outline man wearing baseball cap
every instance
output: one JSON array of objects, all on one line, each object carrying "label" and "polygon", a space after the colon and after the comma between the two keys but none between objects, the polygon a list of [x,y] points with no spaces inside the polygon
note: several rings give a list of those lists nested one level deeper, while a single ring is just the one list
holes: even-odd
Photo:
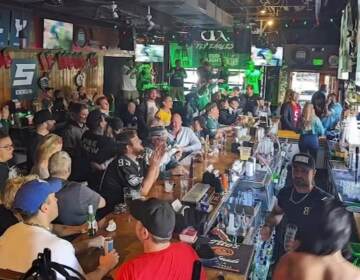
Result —
[{"label": "man wearing baseball cap", "polygon": [[51,112],[46,109],[38,111],[34,115],[35,132],[28,138],[29,140],[28,148],[27,153],[27,161],[28,169],[31,170],[35,160],[35,154],[36,148],[39,142],[54,129],[56,122],[53,117]]},{"label": "man wearing baseball cap", "polygon": [[[83,274],[84,273],[75,255],[75,250],[71,243],[58,237],[51,232],[51,223],[58,215],[58,207],[55,193],[61,189],[62,185],[61,180],[53,180],[49,182],[41,180],[34,180],[24,184],[17,192],[15,198],[13,205],[14,209],[22,216],[23,221],[12,226],[0,237],[0,268],[23,273],[27,271],[32,265],[32,261],[36,259],[39,253],[43,252],[45,248],[51,249],[51,260],[58,263],[68,266]],[[87,274],[87,279],[101,279],[115,266],[118,261],[119,256],[114,250],[108,254],[100,257],[98,268],[94,271]]]},{"label": "man wearing baseball cap", "polygon": [[[155,198],[151,198],[147,200],[134,200],[130,206],[130,213],[136,220],[136,225],[135,230],[137,237],[142,244],[144,252],[145,253],[123,264],[116,273],[116,280],[154,279],[159,280],[188,280],[192,278],[193,264],[198,258],[197,254],[189,245],[180,242],[176,243],[170,243],[175,225],[175,213],[169,203]],[[201,274],[201,280],[206,279],[204,269]]]},{"label": "man wearing baseball cap", "polygon": [[284,235],[287,224],[293,224],[297,226],[296,239],[301,239],[302,236],[306,235],[307,229],[317,225],[317,221],[313,217],[320,202],[332,196],[313,185],[316,172],[315,162],[312,156],[308,154],[299,153],[294,155],[292,162],[292,178],[293,186],[285,187],[281,189],[277,197],[277,202],[274,206],[271,212],[265,220],[265,224],[261,230],[262,239],[265,240],[269,239],[274,228],[277,226],[276,230],[274,252],[274,257],[275,261],[282,256],[285,252],[284,246],[291,250],[296,249],[296,242],[291,242],[288,244],[284,244]]}]

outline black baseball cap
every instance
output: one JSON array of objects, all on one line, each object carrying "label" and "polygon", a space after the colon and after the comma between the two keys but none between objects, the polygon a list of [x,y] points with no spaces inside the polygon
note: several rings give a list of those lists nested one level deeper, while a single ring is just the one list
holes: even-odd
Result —
[{"label": "black baseball cap", "polygon": [[298,153],[293,156],[292,163],[294,165],[301,165],[307,167],[311,169],[315,169],[316,167],[315,161],[313,157],[311,155],[304,153]]},{"label": "black baseball cap", "polygon": [[39,125],[49,120],[54,120],[54,118],[52,114],[49,110],[45,109],[39,111],[34,114],[34,123],[35,125]]},{"label": "black baseball cap", "polygon": [[164,238],[171,238],[175,227],[175,213],[173,209],[169,203],[155,198],[151,198],[147,200],[142,200],[138,199],[131,202],[130,207],[130,212],[132,216],[143,224],[143,225],[149,232],[157,237]]}]

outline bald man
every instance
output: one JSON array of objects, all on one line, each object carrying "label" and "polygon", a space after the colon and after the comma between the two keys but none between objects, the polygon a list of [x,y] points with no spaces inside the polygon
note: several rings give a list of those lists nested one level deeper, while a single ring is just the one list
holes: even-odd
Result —
[{"label": "bald man", "polygon": [[201,143],[197,136],[195,134],[190,128],[182,126],[182,120],[181,116],[177,113],[176,113],[172,115],[170,131],[169,132],[169,136],[170,140],[173,144],[175,146],[184,154],[188,154],[202,150],[201,149]]}]

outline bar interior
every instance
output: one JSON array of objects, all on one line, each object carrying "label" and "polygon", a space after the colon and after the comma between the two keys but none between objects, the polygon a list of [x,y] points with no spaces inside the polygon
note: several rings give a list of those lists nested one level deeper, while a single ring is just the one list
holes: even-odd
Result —
[{"label": "bar interior", "polygon": [[360,280],[360,18],[360,0],[115,0],[0,0],[0,279],[181,280],[249,279],[254,280]]}]

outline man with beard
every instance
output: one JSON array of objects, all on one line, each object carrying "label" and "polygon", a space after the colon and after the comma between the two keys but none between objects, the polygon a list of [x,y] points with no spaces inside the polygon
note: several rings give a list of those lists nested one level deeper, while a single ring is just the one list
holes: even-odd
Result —
[{"label": "man with beard", "polygon": [[121,133],[117,138],[117,140],[120,146],[120,154],[110,163],[103,176],[100,188],[100,194],[106,199],[106,207],[100,210],[99,217],[103,216],[113,211],[115,205],[124,201],[124,188],[128,188],[139,191],[142,196],[147,196],[159,175],[162,158],[165,152],[165,145],[155,147],[147,167],[145,171],[145,161],[141,157],[144,153],[144,148],[140,139],[135,131],[129,130]]},{"label": "man with beard", "polygon": [[278,195],[277,200],[272,211],[267,217],[264,225],[261,230],[261,236],[263,240],[268,240],[271,236],[273,229],[276,227],[275,243],[273,256],[274,256],[275,263],[285,252],[284,246],[292,250],[296,248],[296,242],[291,242],[284,245],[284,236],[286,227],[289,223],[296,225],[298,229],[296,235],[296,239],[300,240],[307,234],[307,230],[317,226],[318,222],[314,217],[318,206],[322,200],[326,199],[331,196],[314,185],[314,178],[316,173],[314,160],[310,155],[300,153],[293,156],[292,164],[292,178],[293,186],[283,188]]},{"label": "man with beard", "polygon": [[27,150],[27,159],[28,169],[31,170],[35,160],[35,153],[37,145],[39,144],[42,139],[52,131],[54,130],[56,122],[52,114],[49,110],[45,109],[39,111],[34,114],[34,123],[36,128],[34,132],[29,136],[29,140]]}]

